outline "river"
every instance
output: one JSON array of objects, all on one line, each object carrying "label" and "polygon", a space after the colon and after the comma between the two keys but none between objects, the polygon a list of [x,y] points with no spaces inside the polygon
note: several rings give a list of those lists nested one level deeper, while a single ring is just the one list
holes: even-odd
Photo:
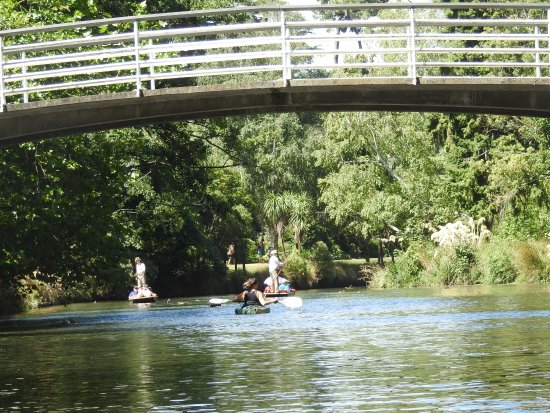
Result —
[{"label": "river", "polygon": [[118,412],[368,412],[548,412],[550,408],[550,286],[521,285],[517,286],[481,286],[432,289],[369,290],[358,288],[298,292],[304,303],[300,309],[290,309],[280,304],[271,306],[271,314],[251,315],[234,315],[235,303],[209,308],[207,297],[162,300],[150,305],[136,305],[125,302],[91,303],[48,308],[0,321],[0,411],[64,412],[85,411]]}]

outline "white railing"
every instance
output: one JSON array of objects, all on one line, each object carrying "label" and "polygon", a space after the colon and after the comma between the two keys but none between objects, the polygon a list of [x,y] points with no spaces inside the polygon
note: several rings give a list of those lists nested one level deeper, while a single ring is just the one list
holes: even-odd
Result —
[{"label": "white railing", "polygon": [[[138,96],[144,88],[153,89],[201,84],[201,78],[208,77],[210,83],[237,83],[263,80],[334,77],[408,78],[413,84],[423,77],[475,76],[506,78],[537,78],[550,76],[550,25],[548,4],[432,3],[387,3],[383,4],[255,7],[137,16],[0,31],[0,112],[10,105],[40,100],[134,90]],[[500,18],[448,18],[449,12],[465,10],[481,13],[490,11]]]}]

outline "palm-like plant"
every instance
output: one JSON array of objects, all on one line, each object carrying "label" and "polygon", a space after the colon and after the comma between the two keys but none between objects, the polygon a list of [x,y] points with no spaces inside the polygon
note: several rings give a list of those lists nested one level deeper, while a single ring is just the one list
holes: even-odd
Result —
[{"label": "palm-like plant", "polygon": [[312,204],[310,197],[304,192],[296,194],[291,194],[287,197],[290,214],[290,224],[293,228],[296,247],[301,252],[301,235],[307,223],[307,220],[310,215]]},{"label": "palm-like plant", "polygon": [[[288,203],[285,194],[277,194],[273,192],[266,193],[266,196],[263,205],[263,211],[270,222],[272,228],[275,228],[277,236],[281,241],[283,255],[286,260],[286,253],[283,234],[285,222],[288,215]],[[277,245],[277,240],[275,240],[275,245]]]}]

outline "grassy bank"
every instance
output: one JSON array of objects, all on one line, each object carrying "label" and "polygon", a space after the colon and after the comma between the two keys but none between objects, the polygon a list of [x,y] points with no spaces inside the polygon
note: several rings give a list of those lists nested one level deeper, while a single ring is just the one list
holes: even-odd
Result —
[{"label": "grassy bank", "polygon": [[[487,243],[477,245],[461,244],[443,248],[429,243],[418,243],[397,254],[395,262],[391,262],[387,259],[383,268],[374,263],[369,264],[363,259],[331,260],[326,258],[329,254],[324,253],[315,261],[299,256],[289,256],[282,274],[291,281],[293,286],[299,290],[315,288],[340,288],[352,286],[368,286],[372,288],[400,288],[484,284],[539,283],[550,283],[550,244],[546,241],[519,241],[494,239]],[[78,293],[81,291],[97,291],[97,288],[78,288],[66,291],[61,285],[49,284],[25,278],[16,289],[0,288],[0,314],[10,314],[38,307],[76,301],[88,301],[92,298]],[[187,295],[225,294],[238,293],[247,278],[254,277],[262,284],[268,273],[268,263],[250,263],[243,266],[227,266],[227,272],[193,281],[194,291],[187,291]],[[169,291],[173,294],[181,294],[182,281],[175,278],[173,287]]]},{"label": "grassy bank", "polygon": [[[383,269],[374,263],[368,265],[364,259],[324,261],[313,262],[300,258],[289,259],[283,271],[286,278],[290,279],[294,286],[299,289],[320,288],[336,288],[367,285],[372,288],[400,288],[480,284],[543,283],[550,283],[550,244],[546,241],[520,241],[501,239],[494,239],[487,243],[475,244],[464,243],[446,247],[439,247],[429,243],[419,243],[398,254],[394,263],[386,259]],[[261,282],[268,276],[268,267],[266,263],[246,264],[246,275],[240,266],[236,274],[231,267],[228,277],[233,280],[233,288],[239,289],[243,280],[249,277],[255,277]]]},{"label": "grassy bank", "polygon": [[387,265],[384,269],[373,273],[371,285],[376,288],[399,288],[433,286],[468,285],[481,284],[544,283],[550,283],[550,244],[546,241],[520,241],[501,239],[495,239],[490,242],[480,244],[464,243],[443,247],[438,247],[428,243],[420,243],[411,246],[398,256],[395,263]]}]

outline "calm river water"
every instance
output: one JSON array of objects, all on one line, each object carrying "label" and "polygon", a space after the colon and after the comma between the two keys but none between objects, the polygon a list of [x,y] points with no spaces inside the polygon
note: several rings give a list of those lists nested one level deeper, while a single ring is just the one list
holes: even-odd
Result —
[{"label": "calm river water", "polygon": [[[151,305],[135,305],[125,302],[82,304],[40,310],[16,319],[0,320],[0,411],[203,412],[375,412],[415,411],[422,412],[550,412],[550,286],[531,285],[392,290],[382,291],[355,289],[297,292],[304,299],[302,308],[293,310],[273,304],[271,314],[234,316],[234,303],[211,308],[207,304],[210,297],[163,300]],[[63,325],[69,319],[77,323]]]}]

